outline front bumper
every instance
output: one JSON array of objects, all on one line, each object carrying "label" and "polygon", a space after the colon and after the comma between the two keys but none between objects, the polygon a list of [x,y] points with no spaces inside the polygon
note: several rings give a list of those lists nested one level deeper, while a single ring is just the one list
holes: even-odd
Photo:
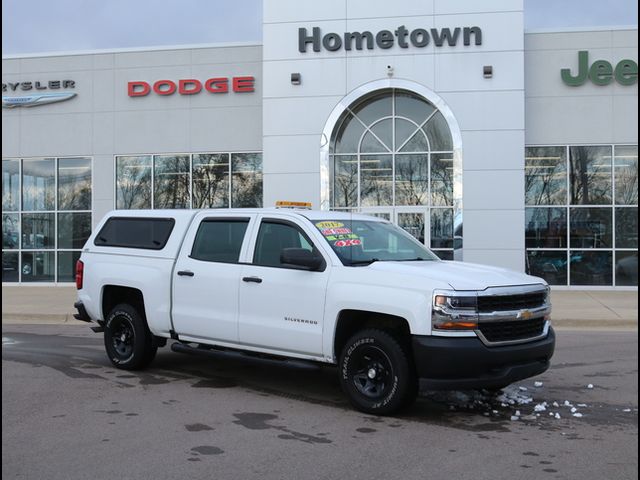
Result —
[{"label": "front bumper", "polygon": [[531,342],[505,346],[488,347],[475,337],[458,337],[412,336],[413,355],[421,389],[436,390],[489,388],[500,388],[517,381],[540,374],[548,369],[555,347],[555,331],[551,327],[545,338]]}]

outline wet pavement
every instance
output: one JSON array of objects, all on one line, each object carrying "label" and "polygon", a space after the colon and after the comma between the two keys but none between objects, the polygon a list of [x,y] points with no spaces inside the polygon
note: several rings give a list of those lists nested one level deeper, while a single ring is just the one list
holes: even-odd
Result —
[{"label": "wet pavement", "polygon": [[218,353],[214,358],[184,355],[163,347],[149,369],[135,373],[115,369],[106,358],[101,336],[80,325],[3,325],[2,404],[3,412],[2,445],[3,478],[39,479],[168,478],[319,478],[416,478],[567,479],[638,478],[638,332],[605,332],[560,330],[552,368],[541,376],[514,384],[499,395],[481,391],[437,392],[422,395],[412,408],[395,417],[376,417],[353,411],[340,390],[335,368],[310,364],[266,361]]}]

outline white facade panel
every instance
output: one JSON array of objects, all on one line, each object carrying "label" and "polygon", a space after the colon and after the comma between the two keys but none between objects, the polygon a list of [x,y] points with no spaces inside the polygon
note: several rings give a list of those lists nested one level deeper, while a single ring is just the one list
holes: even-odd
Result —
[{"label": "white facade panel", "polygon": [[638,99],[637,95],[618,95],[613,98],[613,133],[612,142],[622,144],[637,144],[638,140]]},{"label": "white facade panel", "polygon": [[435,15],[450,14],[461,14],[479,12],[507,12],[509,11],[522,12],[523,8],[523,0],[483,0],[481,3],[476,0],[435,0]]},{"label": "white facade panel", "polygon": [[284,200],[307,202],[312,203],[312,208],[317,209],[320,203],[319,187],[320,183],[320,177],[319,173],[289,173],[285,174],[264,174],[264,207],[274,207],[277,201]]},{"label": "white facade panel", "polygon": [[262,151],[262,112],[260,106],[244,106],[233,108],[201,108],[188,110],[188,131],[187,135],[188,147],[187,152],[213,152],[236,151]]},{"label": "white facade panel", "polygon": [[[521,90],[524,82],[524,60],[521,52],[494,52],[490,53],[476,53],[472,54],[454,53],[440,53],[435,56],[435,89],[440,92],[453,91],[517,90]],[[493,75],[490,79],[483,76],[483,66],[491,66],[493,70]]]},{"label": "white facade panel", "polygon": [[189,125],[190,111],[184,108],[171,110],[121,111],[115,113],[115,151],[119,154],[176,152],[189,152]]},{"label": "white facade panel", "polygon": [[612,98],[607,96],[559,97],[535,97],[526,99],[527,122],[526,145],[564,144],[568,143],[580,144],[611,143],[613,136],[613,105]]},{"label": "white facade panel", "polygon": [[[289,60],[269,62],[265,64],[263,72],[265,93],[263,98],[282,97],[336,96],[345,94],[345,70],[346,58],[341,58],[326,58],[319,60]],[[301,77],[301,85],[295,85],[291,83],[291,73],[299,73]],[[327,76],[326,72],[333,72]]]},{"label": "white facade panel", "polygon": [[462,131],[463,149],[463,167],[465,172],[476,171],[487,171],[510,170],[517,168],[522,168],[524,153],[524,131],[498,130],[491,131]]},{"label": "white facade panel", "polygon": [[[265,98],[263,102],[263,136],[275,136],[320,134],[329,114],[342,97],[332,96],[325,97],[289,98],[281,98],[277,99]],[[315,156],[320,155],[316,149]]]},{"label": "white facade panel", "polygon": [[435,77],[435,68],[434,55],[424,54],[418,55],[404,55],[391,58],[384,56],[354,57],[352,56],[347,57],[347,91],[351,91],[360,86],[387,76],[388,66],[393,68],[393,78],[404,79],[411,79],[431,89],[434,89]]},{"label": "white facade panel", "polygon": [[401,2],[391,2],[387,0],[348,0],[346,11],[347,18],[357,19],[358,18],[385,18],[392,19],[395,17],[409,17],[425,15],[432,15],[434,12],[434,0],[409,0]]},{"label": "white facade panel", "polygon": [[512,209],[514,210],[475,210],[473,215],[465,215],[464,224],[465,260],[467,249],[474,250],[478,249],[489,250],[524,250],[524,227],[525,223],[524,210]]},{"label": "white facade panel", "polygon": [[[522,210],[524,206],[524,198],[522,194],[524,190],[524,168],[509,170],[485,170],[471,171],[465,170],[463,178],[464,190],[464,203],[466,212],[480,210]],[[500,185],[500,188],[492,188],[492,185]],[[522,157],[516,162],[522,164]]]},{"label": "white facade panel", "polygon": [[24,58],[20,60],[20,73],[23,75],[31,75],[39,73],[63,73],[73,71],[93,70],[93,59],[91,55],[63,55],[61,56],[48,56]]},{"label": "white facade panel", "polygon": [[20,156],[20,123],[19,118],[8,116],[10,115],[4,115],[3,111],[2,122],[2,154],[3,158],[8,157]]},{"label": "white facade panel", "polygon": [[136,52],[122,52],[115,56],[115,68],[118,69],[151,67],[166,66],[171,67],[191,64],[191,49],[184,49],[170,50],[165,50],[144,51]]},{"label": "white facade panel", "polygon": [[93,129],[91,113],[68,113],[56,115],[42,115],[20,116],[20,155],[27,157],[49,156],[58,155],[63,156],[90,155],[92,151]]},{"label": "white facade panel", "polygon": [[277,136],[270,136],[264,137],[263,144],[263,148],[268,154],[268,161],[265,161],[263,172],[266,174],[309,173],[319,173],[320,167],[318,159],[318,155],[308,155],[300,152],[311,152],[319,150],[321,137],[316,134],[309,135],[287,136],[284,138]]},{"label": "white facade panel", "polygon": [[[463,47],[460,41],[460,49],[466,53],[480,51],[484,52],[495,51],[520,51],[524,50],[523,41],[523,35],[524,23],[522,11],[495,12],[487,8],[484,13],[441,15],[435,15],[434,27],[438,29],[457,26],[464,27],[472,27],[476,26],[482,28],[482,45],[474,45],[473,36],[471,45]],[[446,50],[446,46],[436,50]]]},{"label": "white facade panel", "polygon": [[97,112],[92,115],[93,131],[93,147],[91,151],[94,154],[101,154],[112,155],[115,151],[115,116],[114,112]]},{"label": "white facade panel", "polygon": [[479,92],[442,92],[442,97],[453,111],[460,125],[461,130],[524,130],[524,92],[520,90],[496,92],[491,91]]},{"label": "white facade panel", "polygon": [[515,249],[511,250],[503,249],[470,249],[465,249],[465,262],[496,266],[513,270],[523,270],[525,265],[525,254],[524,249]]}]

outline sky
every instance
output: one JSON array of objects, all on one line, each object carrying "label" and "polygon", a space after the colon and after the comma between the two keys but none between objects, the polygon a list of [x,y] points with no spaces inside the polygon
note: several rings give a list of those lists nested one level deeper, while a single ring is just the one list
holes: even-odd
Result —
[{"label": "sky", "polygon": [[[221,1],[217,0],[2,0],[2,55],[11,55],[50,52],[148,47],[164,45],[201,44],[224,42],[262,42],[262,0]],[[525,29],[554,29],[568,27],[637,25],[638,7],[636,0],[525,0]]]}]

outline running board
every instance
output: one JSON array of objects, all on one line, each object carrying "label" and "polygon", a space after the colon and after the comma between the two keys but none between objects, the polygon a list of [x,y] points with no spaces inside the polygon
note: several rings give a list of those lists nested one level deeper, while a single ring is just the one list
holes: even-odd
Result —
[{"label": "running board", "polygon": [[175,352],[198,356],[220,359],[234,359],[254,363],[267,364],[288,365],[296,368],[317,370],[321,367],[322,363],[309,360],[293,359],[292,358],[260,353],[240,351],[240,350],[216,348],[208,345],[196,344],[196,346],[178,342],[171,343],[171,350]]}]

